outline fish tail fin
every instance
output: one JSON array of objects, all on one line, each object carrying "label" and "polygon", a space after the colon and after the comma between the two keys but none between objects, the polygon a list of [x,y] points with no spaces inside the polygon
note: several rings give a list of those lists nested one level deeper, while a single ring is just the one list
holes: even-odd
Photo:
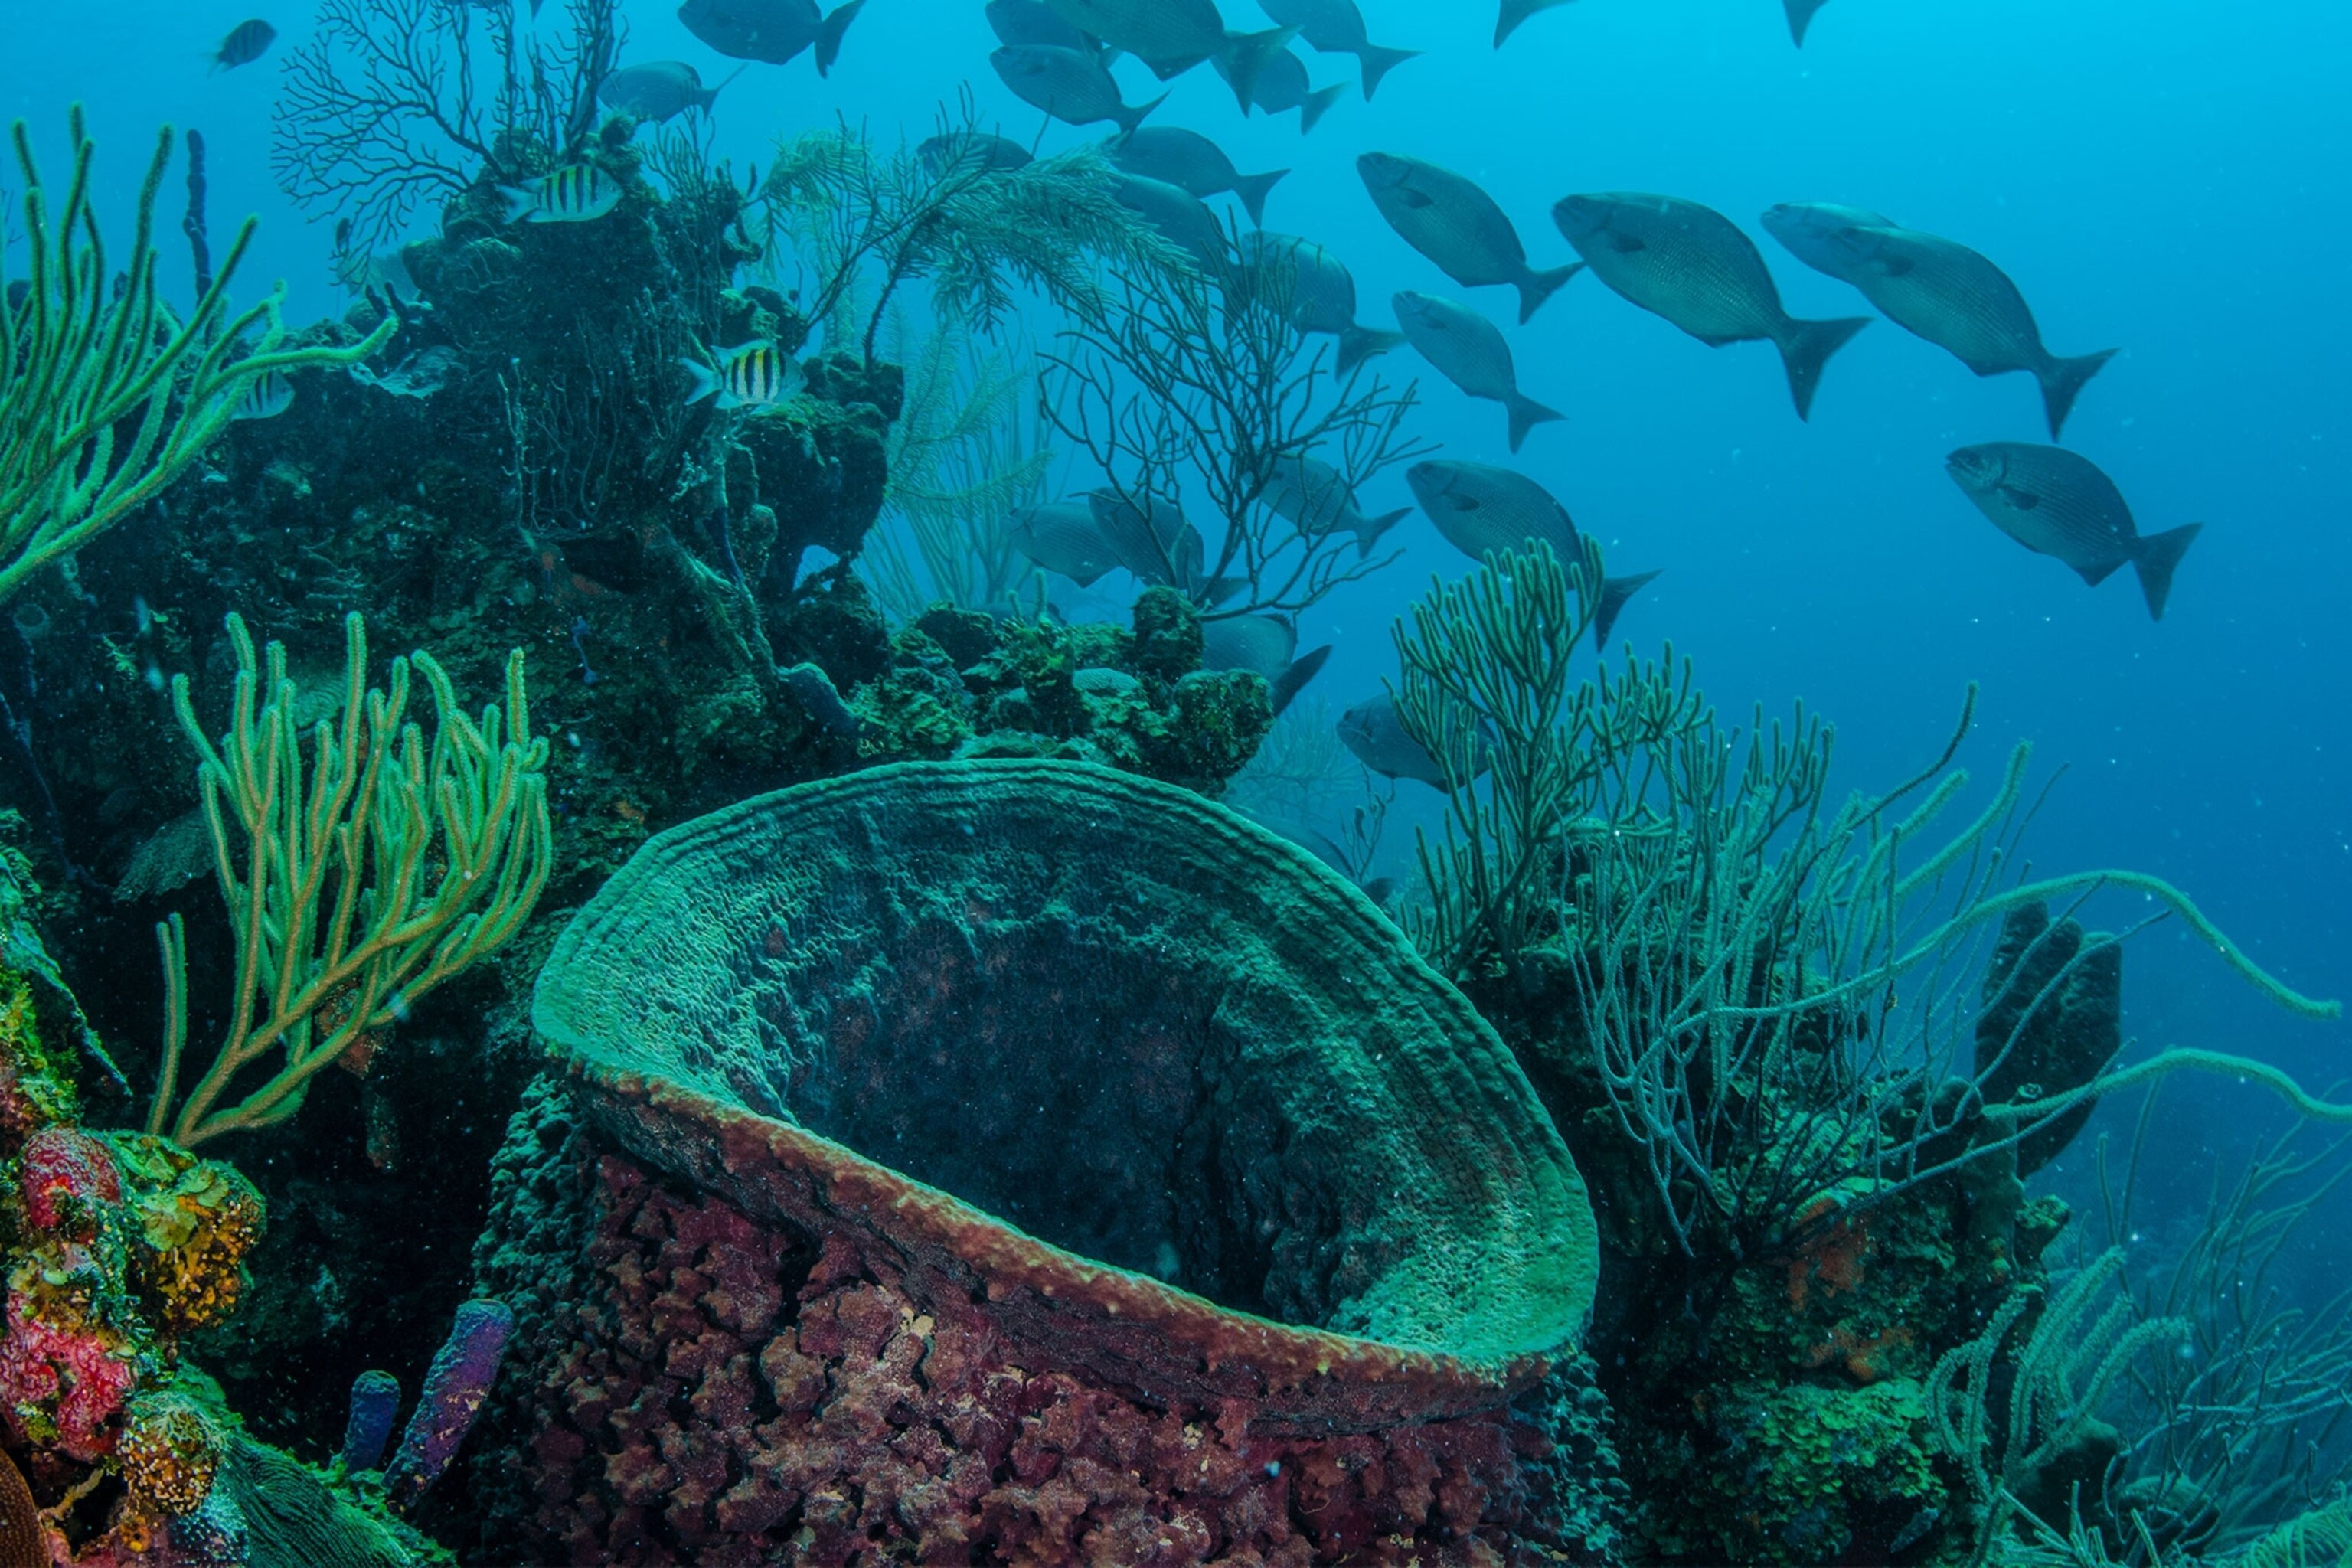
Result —
[{"label": "fish tail fin", "polygon": [[2175,572],[2181,559],[2201,530],[2202,524],[2191,524],[2140,539],[2134,561],[2152,620],[2160,621],[2164,616]]},{"label": "fish tail fin", "polygon": [[1167,94],[1163,95],[1138,107],[1120,103],[1114,119],[1123,133],[1131,135],[1148,116],[1166,101]]},{"label": "fish tail fin", "polygon": [[1302,134],[1309,133],[1344,93],[1344,83],[1336,83],[1327,88],[1309,91],[1300,105]]},{"label": "fish tail fin", "polygon": [[1270,700],[1273,714],[1280,716],[1327,663],[1332,651],[1332,645],[1322,645],[1293,660],[1271,682]]},{"label": "fish tail fin", "polygon": [[1553,269],[1531,272],[1517,283],[1520,298],[1519,322],[1524,325],[1554,293],[1585,267],[1585,263],[1579,261]]},{"label": "fish tail fin", "polygon": [[1784,0],[1784,6],[1793,42],[1798,48],[1802,48],[1811,21],[1826,0]]},{"label": "fish tail fin", "polygon": [[2076,399],[2085,384],[2119,351],[2111,349],[2087,355],[2051,359],[2038,373],[2045,404],[2048,426],[2052,440],[2055,443]]},{"label": "fish tail fin", "polygon": [[1604,650],[1616,623],[1631,598],[1661,574],[1657,570],[1647,573],[1619,577],[1607,577],[1603,580],[1593,622],[1596,639],[1596,651]]},{"label": "fish tail fin", "polygon": [[1844,318],[1826,320],[1790,320],[1784,334],[1777,340],[1783,360],[1792,396],[1801,419],[1810,419],[1810,411],[1822,370],[1832,355],[1874,318]]},{"label": "fish tail fin", "polygon": [[1519,451],[1528,432],[1537,425],[1563,420],[1565,416],[1515,391],[1506,402],[1509,421],[1509,448],[1515,454]]},{"label": "fish tail fin", "polygon": [[1353,325],[1339,335],[1339,349],[1336,369],[1343,375],[1350,372],[1365,359],[1388,352],[1404,342],[1404,333]]},{"label": "fish tail fin", "polygon": [[1367,560],[1381,539],[1392,528],[1411,515],[1413,509],[1404,507],[1367,520],[1358,537],[1359,560]]},{"label": "fish tail fin", "polygon": [[501,222],[509,225],[524,220],[533,208],[535,198],[531,193],[517,186],[499,184],[495,188],[506,204]]},{"label": "fish tail fin", "polygon": [[1288,174],[1288,170],[1275,170],[1264,174],[1237,177],[1233,189],[1248,213],[1253,224],[1262,227],[1264,223],[1264,207],[1270,190]]},{"label": "fish tail fin", "polygon": [[720,390],[720,375],[710,366],[692,357],[681,357],[677,362],[691,376],[692,385],[684,403],[690,405],[716,395]]},{"label": "fish tail fin", "polygon": [[1223,59],[1228,79],[1244,116],[1248,114],[1254,101],[1260,74],[1266,62],[1275,55],[1286,47],[1298,32],[1296,26],[1285,26],[1254,33],[1228,34]]},{"label": "fish tail fin", "polygon": [[1359,52],[1361,72],[1361,89],[1366,101],[1370,101],[1387,73],[1397,66],[1420,56],[1422,51],[1381,47],[1368,44]]},{"label": "fish tail fin", "polygon": [[1493,46],[1499,50],[1511,35],[1525,22],[1538,12],[1567,3],[1567,0],[1501,0]]},{"label": "fish tail fin", "polygon": [[750,68],[750,62],[745,62],[717,83],[705,89],[698,100],[698,106],[706,114],[713,110],[716,99],[721,90],[730,85]]},{"label": "fish tail fin", "polygon": [[845,32],[866,0],[848,0],[823,19],[814,45],[814,62],[821,77],[827,76],[839,53]]}]

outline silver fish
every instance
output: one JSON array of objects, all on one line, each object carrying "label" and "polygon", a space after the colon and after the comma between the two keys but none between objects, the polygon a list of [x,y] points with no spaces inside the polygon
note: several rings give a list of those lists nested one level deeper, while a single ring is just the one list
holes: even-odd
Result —
[{"label": "silver fish", "polygon": [[1494,47],[1498,50],[1512,34],[1525,22],[1537,14],[1570,3],[1570,0],[1501,0],[1496,26],[1494,37]]},{"label": "silver fish", "polygon": [[1267,506],[1309,540],[1318,540],[1337,531],[1353,534],[1358,542],[1360,558],[1368,558],[1380,538],[1410,513],[1410,509],[1401,509],[1370,519],[1360,510],[1343,473],[1312,456],[1297,455],[1277,459],[1266,481],[1262,498]]},{"label": "silver fish", "polygon": [[827,75],[837,56],[845,32],[866,0],[850,0],[828,15],[821,14],[815,0],[685,0],[677,12],[679,21],[698,38],[721,54],[735,58],[782,65],[813,47],[819,76]]},{"label": "silver fish", "polygon": [[268,49],[277,37],[277,30],[268,20],[254,18],[240,23],[225,37],[212,57],[212,70],[214,74],[240,68],[258,60]]},{"label": "silver fish", "polygon": [[2203,525],[2192,524],[2143,537],[2114,480],[2088,460],[2062,448],[2023,443],[1998,442],[1960,448],[1948,458],[1948,471],[1985,517],[2029,550],[2060,559],[2094,587],[2126,563],[2136,568],[2151,619],[2162,620],[2178,564]]},{"label": "silver fish", "polygon": [[1524,552],[1529,540],[1542,541],[1565,563],[1579,559],[1581,547],[1576,528],[1566,508],[1539,483],[1509,468],[1467,461],[1431,460],[1415,464],[1406,472],[1407,484],[1444,540],[1474,561],[1481,561],[1488,552]]},{"label": "silver fish", "polygon": [[1362,94],[1368,102],[1389,70],[1420,55],[1420,51],[1381,47],[1370,43],[1357,0],[1262,0],[1262,7],[1276,23],[1297,28],[1301,37],[1318,52],[1354,54],[1360,59]]},{"label": "silver fish", "polygon": [[1123,132],[1133,132],[1166,96],[1138,107],[1125,103],[1118,86],[1097,57],[1065,47],[1037,45],[1003,47],[991,55],[991,64],[1005,85],[1025,102],[1066,123],[1082,126],[1108,120],[1116,122]]},{"label": "silver fish", "polygon": [[1509,448],[1516,454],[1535,425],[1562,419],[1565,416],[1526,396],[1517,389],[1512,353],[1501,331],[1485,317],[1455,301],[1408,290],[1394,296],[1393,306],[1405,337],[1425,360],[1466,395],[1504,404],[1508,415]]},{"label": "silver fish", "polygon": [[1086,500],[1054,503],[1015,511],[1009,516],[1008,538],[1015,549],[1040,567],[1070,579],[1082,587],[1087,587],[1121,563],[1096,524],[1093,506]]},{"label": "silver fish", "polygon": [[1233,248],[1225,226],[1202,201],[1177,185],[1136,175],[1121,176],[1113,193],[1119,204],[1136,213],[1168,241],[1191,255],[1206,276],[1222,279],[1233,272]]},{"label": "silver fish", "polygon": [[1604,283],[1628,300],[1654,312],[1711,347],[1757,339],[1772,342],[1780,352],[1797,412],[1806,419],[1828,357],[1869,322],[1868,317],[1809,321],[1789,315],[1755,243],[1722,215],[1694,203],[1660,195],[1620,193],[1564,197],[1553,209],[1557,226]]},{"label": "silver fish", "polygon": [[1462,287],[1509,285],[1520,293],[1519,321],[1523,323],[1560,287],[1583,268],[1580,262],[1540,272],[1531,268],[1515,226],[1493,198],[1468,178],[1420,160],[1383,153],[1369,153],[1358,158],[1358,172],[1382,216],[1404,240]]},{"label": "silver fish", "polygon": [[1285,616],[1254,615],[1208,620],[1202,625],[1203,641],[1202,668],[1213,670],[1248,669],[1272,680],[1290,664],[1297,651],[1297,635],[1295,624]]},{"label": "silver fish", "polygon": [[[1279,50],[1263,61],[1247,104],[1273,116],[1296,109],[1300,112],[1300,133],[1309,133],[1330,109],[1344,94],[1344,84],[1336,83],[1323,89],[1313,89],[1305,63],[1286,48]],[[1224,74],[1224,66],[1218,62],[1219,74]]]},{"label": "silver fish", "polygon": [[696,66],[685,61],[661,60],[624,68],[607,76],[596,89],[600,102],[641,120],[665,121],[690,110],[710,111],[719,92],[750,68],[747,63],[713,86],[704,87]]},{"label": "silver fish", "polygon": [[1056,15],[1044,0],[991,0],[984,9],[988,24],[1002,46],[1037,45],[1069,48],[1099,57],[1103,51],[1100,44]]},{"label": "silver fish", "polygon": [[283,372],[270,371],[250,382],[230,416],[236,421],[263,420],[276,417],[287,411],[294,400],[295,390],[290,380]]},{"label": "silver fish", "polygon": [[950,166],[973,165],[977,172],[1012,172],[1029,166],[1035,159],[1028,148],[1002,135],[974,132],[956,132],[931,136],[918,146],[918,157],[934,176],[944,175]]},{"label": "silver fish", "polygon": [[[1340,741],[1366,767],[1388,778],[1411,778],[1444,791],[1449,784],[1443,765],[1406,730],[1392,696],[1383,693],[1344,711],[1337,728]],[[1481,744],[1475,748],[1472,779],[1486,772],[1491,762],[1491,744]]]},{"label": "silver fish", "polygon": [[1280,51],[1294,34],[1286,26],[1248,34],[1228,30],[1214,0],[1047,0],[1055,13],[1085,34],[1139,58],[1161,80],[1169,80],[1204,62],[1214,61],[1233,87],[1237,101],[1245,113],[1255,93],[1259,72],[1266,58]]},{"label": "silver fish", "polygon": [[515,184],[496,186],[506,205],[503,219],[506,223],[556,224],[594,221],[614,211],[623,197],[621,184],[594,165],[575,163]]},{"label": "silver fish", "polygon": [[1107,149],[1111,161],[1126,173],[1175,186],[1202,200],[1229,191],[1241,201],[1255,225],[1263,225],[1265,202],[1273,186],[1286,176],[1287,169],[1244,176],[1214,142],[1198,132],[1176,126],[1144,127],[1112,142]]},{"label": "silver fish", "polygon": [[1189,593],[1199,584],[1205,560],[1204,540],[1174,503],[1151,496],[1142,508],[1114,491],[1098,489],[1088,493],[1087,499],[1097,531],[1125,569],[1148,584],[1173,586]]},{"label": "silver fish", "polygon": [[1860,230],[1899,228],[1895,220],[1873,210],[1824,203],[1779,204],[1763,214],[1762,224],[1782,247],[1810,268],[1844,282],[1855,283],[1854,270],[1864,257]]},{"label": "silver fish", "polygon": [[[1764,215],[1764,226],[1809,265],[1853,285],[1895,323],[1953,354],[1979,377],[2023,371],[2033,375],[2041,386],[2051,438],[2056,441],[2081,390],[2118,351],[2068,357],[2054,355],[2045,348],[2032,310],[2013,281],[1991,260],[1958,243],[1889,224],[1838,226],[1821,210],[1777,206]],[[1822,267],[1809,251],[1836,265]],[[1783,230],[1799,237],[1791,245]]]},{"label": "silver fish", "polygon": [[1386,352],[1404,342],[1402,334],[1357,324],[1357,289],[1350,271],[1325,247],[1299,237],[1256,231],[1240,237],[1243,258],[1258,300],[1303,332],[1331,334],[1339,340],[1337,368],[1343,376],[1367,357]]}]

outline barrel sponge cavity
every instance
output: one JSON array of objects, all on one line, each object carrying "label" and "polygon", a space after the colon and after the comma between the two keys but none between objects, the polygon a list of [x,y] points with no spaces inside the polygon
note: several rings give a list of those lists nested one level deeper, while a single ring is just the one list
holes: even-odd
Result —
[{"label": "barrel sponge cavity", "polygon": [[[1147,1324],[1165,1316],[1191,1335],[1221,1313],[1243,1341],[1328,1371],[1335,1361],[1392,1370],[1399,1360],[1496,1394],[1574,1343],[1591,1303],[1598,1256],[1589,1201],[1567,1152],[1502,1042],[1367,900],[1305,853],[1190,792],[1092,767],[1022,760],[880,768],[745,802],[656,837],[581,913],[552,952],[535,1001],[535,1025],[641,1155],[803,1229],[838,1220],[958,1274],[1029,1327],[1093,1307],[1121,1321],[1119,1356],[1153,1357]],[[1168,1364],[1201,1363],[1196,1342]]]}]

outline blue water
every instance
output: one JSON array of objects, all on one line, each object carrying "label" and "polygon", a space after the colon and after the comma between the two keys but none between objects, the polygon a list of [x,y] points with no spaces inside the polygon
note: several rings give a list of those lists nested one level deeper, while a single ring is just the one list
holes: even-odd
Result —
[{"label": "blue water", "polygon": [[[2229,9],[2176,0],[1831,0],[1799,53],[1773,0],[1590,0],[1536,17],[1497,55],[1488,3],[1365,0],[1374,38],[1429,53],[1393,72],[1372,105],[1351,94],[1305,140],[1294,117],[1242,121],[1221,81],[1196,72],[1154,118],[1213,135],[1244,170],[1288,166],[1267,222],[1322,241],[1353,267],[1371,321],[1395,289],[1457,291],[1378,219],[1351,167],[1361,150],[1405,152],[1471,174],[1507,205],[1539,266],[1571,258],[1548,212],[1570,191],[1656,190],[1715,205],[1757,235],[1793,311],[1864,314],[1853,292],[1794,263],[1755,224],[1778,201],[1858,204],[1982,249],[2018,279],[2055,352],[2125,351],[2084,392],[2066,437],[2117,479],[2147,531],[2202,521],[2163,625],[2151,625],[2127,573],[2097,590],[1995,533],[1942,473],[1944,453],[1972,441],[2044,438],[2038,393],[2024,375],[1979,382],[1944,353],[1882,321],[1832,361],[1810,424],[1799,422],[1769,346],[1708,350],[1580,277],[1512,339],[1525,388],[1569,416],[1535,432],[1521,460],[1628,569],[1667,569],[1623,623],[1636,647],[1672,639],[1727,711],[1803,700],[1839,723],[1843,782],[1856,788],[1903,777],[1938,751],[1969,681],[1982,683],[1981,721],[1964,755],[1982,780],[2021,738],[2069,772],[2030,840],[2039,867],[2133,866],[2187,888],[2257,961],[2308,994],[2352,994],[2352,638],[2343,609],[2352,581],[2352,408],[2343,150],[2352,143],[2352,9],[2311,0]],[[289,10],[269,61],[208,78],[205,55],[250,5],[39,6],[11,0],[0,118],[26,118],[54,161],[68,102],[84,101],[105,150],[100,188],[118,226],[156,124],[198,125],[212,142],[215,229],[248,209],[264,221],[249,277],[287,277],[297,318],[329,310],[328,231],[286,206],[266,167],[276,66],[309,22]],[[962,85],[1024,142],[1038,121],[995,81],[978,0],[871,0],[828,81],[809,62],[756,68],[720,100],[721,150],[758,162],[772,136],[846,116],[918,139]],[[2194,1043],[2260,1054],[2324,1083],[2352,1058],[2348,1028],[2286,1017],[2171,927],[2140,939],[2128,962],[2128,1026],[2144,1047]],[[1341,648],[1318,689],[1337,710],[1393,669],[1386,629],[1431,576],[1466,565],[1416,517],[1401,566],[1321,605],[1302,629]],[[1461,397],[1405,352],[1382,367],[1423,384],[1415,433],[1455,457],[1506,461],[1499,409]],[[2224,1085],[2171,1100],[2182,1142],[2237,1142],[2269,1107]],[[729,68],[657,5],[632,5],[627,59],[686,58],[713,80]],[[1352,58],[1311,57],[1315,82],[1354,79]],[[1364,499],[1370,511],[1411,502],[1399,475]],[[1130,61],[1118,68],[1131,100],[1159,90]],[[1471,300],[1507,322],[1508,291],[1477,290]],[[1052,127],[1048,148],[1092,134]]]}]

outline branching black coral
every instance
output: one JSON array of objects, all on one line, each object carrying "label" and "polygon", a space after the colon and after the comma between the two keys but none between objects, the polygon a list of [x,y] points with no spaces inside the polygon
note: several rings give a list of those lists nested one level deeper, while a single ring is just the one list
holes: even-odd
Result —
[{"label": "branching black coral", "polygon": [[270,163],[280,187],[299,206],[342,218],[349,226],[346,246],[364,252],[401,238],[422,206],[464,191],[483,177],[509,182],[576,158],[596,127],[598,89],[614,66],[622,37],[616,0],[570,0],[559,36],[542,39],[507,0],[485,5],[437,0],[321,0],[312,39],[286,57]]}]

